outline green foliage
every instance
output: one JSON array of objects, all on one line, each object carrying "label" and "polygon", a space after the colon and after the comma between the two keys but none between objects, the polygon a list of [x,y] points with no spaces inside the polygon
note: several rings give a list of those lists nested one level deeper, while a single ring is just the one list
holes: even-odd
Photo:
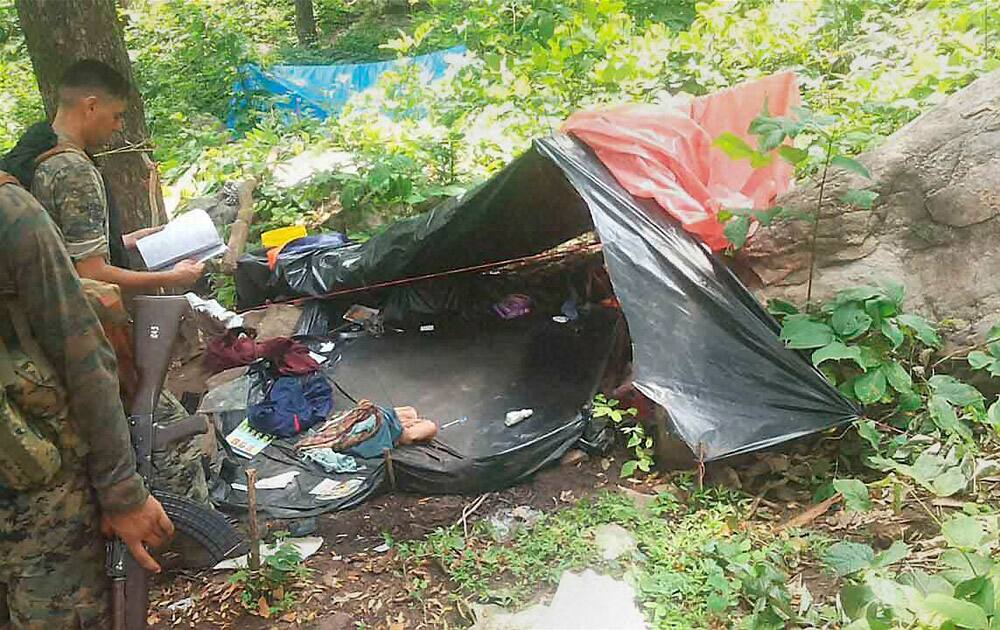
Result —
[{"label": "green foliage", "polygon": [[784,628],[798,616],[792,607],[791,597],[786,587],[787,576],[781,568],[782,562],[776,548],[758,547],[748,538],[736,536],[734,540],[719,539],[710,542],[702,549],[706,557],[702,564],[708,575],[708,583],[713,589],[706,601],[711,613],[722,618],[741,604],[747,610],[751,611],[742,625],[751,628]]},{"label": "green foliage", "polygon": [[993,558],[998,542],[998,516],[978,517],[958,514],[942,523],[941,533],[947,548],[938,560],[936,570],[930,573],[904,564],[909,551],[899,542],[877,556],[866,544],[840,542],[830,547],[823,558],[832,571],[851,577],[840,593],[847,628],[858,629],[919,627],[936,628],[994,628],[999,621],[996,596],[1000,591],[1000,565]]},{"label": "green foliage", "polygon": [[[654,463],[653,454],[653,437],[646,434],[642,424],[634,420],[638,413],[636,408],[620,409],[620,401],[608,398],[602,394],[597,394],[592,404],[592,418],[608,418],[617,426],[628,439],[626,444],[627,448],[632,449],[636,459],[627,461],[622,467],[619,475],[624,478],[633,476],[637,470],[647,473],[651,472]],[[634,419],[630,422],[625,421],[630,418]]]},{"label": "green foliage", "polygon": [[[843,154],[847,134],[835,116],[815,116],[808,108],[795,108],[795,117],[771,117],[765,104],[763,113],[752,121],[748,131],[757,137],[756,150],[735,134],[725,132],[713,143],[734,160],[748,160],[753,168],[765,167],[777,159],[785,160],[794,166],[800,177],[817,176],[820,194],[810,215],[798,218],[781,208],[774,208],[764,211],[740,209],[720,213],[719,220],[726,224],[724,231],[733,248],[738,250],[745,244],[752,219],[766,226],[778,219],[806,219],[813,223],[812,249],[815,250],[815,237],[830,167],[842,169],[870,179],[872,174],[859,162]],[[867,209],[873,208],[877,193],[863,189],[851,189],[840,196],[841,202]],[[867,135],[861,131],[853,131],[849,134],[855,138]],[[810,298],[813,272],[811,263],[809,284]],[[788,144],[804,137],[799,147]]]},{"label": "green foliage", "polygon": [[[906,0],[892,4],[881,0],[642,0],[431,0],[411,5],[401,14],[385,14],[382,3],[315,0],[320,42],[307,50],[296,47],[292,3],[260,0],[136,0],[123,13],[126,37],[145,102],[161,173],[172,183],[188,172],[180,191],[183,197],[214,192],[227,179],[253,174],[259,181],[259,229],[297,223],[320,229],[375,229],[387,221],[421,211],[438,198],[467,189],[504,166],[536,137],[553,133],[574,110],[625,101],[664,103],[677,93],[700,94],[778,70],[794,69],[801,78],[806,107],[790,121],[761,116],[754,129],[758,139],[749,160],[789,160],[801,177],[821,176],[823,164],[863,172],[850,158],[1000,62],[1000,47],[987,36],[1000,27],[999,11],[987,11],[988,0]],[[417,54],[464,43],[472,53],[444,79],[429,86],[412,67],[386,75],[374,89],[355,98],[340,115],[323,122],[288,119],[267,110],[238,117],[240,137],[235,140],[222,124],[239,63],[366,61],[401,53]],[[0,0],[0,149],[10,144],[20,129],[42,116],[11,0]],[[340,168],[286,190],[273,185],[273,167],[307,150],[343,150],[357,165],[356,172]],[[795,219],[779,210],[755,211],[731,209],[725,232],[736,245],[745,241],[752,224]],[[872,191],[856,190],[842,193],[843,201],[866,209],[878,202]],[[824,134],[837,140],[823,146]]]},{"label": "green foliage", "polygon": [[[729,524],[740,516],[736,505],[746,497],[706,491],[695,493],[685,506],[670,494],[660,494],[649,510],[641,510],[621,495],[605,494],[542,517],[531,529],[520,529],[511,542],[499,543],[493,539],[485,522],[476,525],[466,539],[459,527],[440,529],[421,541],[402,543],[396,548],[405,574],[410,574],[412,565],[432,561],[442,569],[461,594],[479,600],[511,605],[523,604],[537,592],[539,585],[555,586],[564,571],[604,564],[600,571],[615,574],[626,572],[635,585],[639,602],[653,628],[703,628],[739,620],[739,628],[784,628],[786,620],[796,620],[787,586],[788,564],[796,561],[800,548],[787,542],[761,537],[748,531],[734,531]],[[599,559],[592,535],[595,528],[606,523],[618,524],[633,533],[640,551],[624,566],[618,561],[606,562]]]},{"label": "green foliage", "polygon": [[43,118],[44,114],[36,82],[20,30],[13,0],[0,0],[0,151],[4,151],[13,145],[24,126]]},{"label": "green foliage", "polygon": [[297,600],[293,589],[299,581],[308,576],[311,571],[303,565],[303,560],[298,550],[291,542],[280,538],[275,542],[278,546],[273,554],[263,559],[260,570],[254,571],[248,568],[239,570],[230,577],[229,582],[242,587],[241,602],[247,610],[266,617],[279,616],[293,608]]},{"label": "green foliage", "polygon": [[[918,315],[902,312],[903,288],[889,285],[882,287],[860,287],[843,291],[812,313],[801,313],[788,303],[772,303],[768,309],[782,321],[781,338],[789,348],[811,351],[812,362],[842,393],[865,406],[868,417],[880,417],[879,424],[867,418],[857,424],[858,434],[867,448],[867,462],[876,469],[898,473],[937,496],[950,496],[966,490],[973,475],[979,444],[994,439],[1000,418],[1000,400],[989,406],[979,390],[949,374],[934,372],[947,366],[944,361],[933,362],[934,353],[941,347],[941,339],[933,324]],[[833,484],[845,497],[848,509],[867,510],[867,491],[859,480],[844,480]],[[991,334],[985,351],[975,350],[969,354],[969,365],[975,369],[993,371],[994,338]]]},{"label": "green foliage", "polygon": [[862,481],[855,479],[838,479],[833,481],[833,488],[843,496],[846,507],[850,510],[864,512],[870,510],[872,505],[868,488]]}]

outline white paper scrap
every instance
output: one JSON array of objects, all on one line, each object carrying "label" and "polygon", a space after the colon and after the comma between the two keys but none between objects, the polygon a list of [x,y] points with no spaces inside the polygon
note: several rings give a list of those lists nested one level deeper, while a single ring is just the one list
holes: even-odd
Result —
[{"label": "white paper scrap", "polygon": [[[293,470],[278,475],[257,480],[254,487],[259,490],[268,489],[282,489],[288,486],[301,471]],[[248,488],[246,484],[238,483],[232,483],[231,485],[234,489],[246,492]]]},{"label": "white paper scrap", "polygon": [[363,484],[362,480],[357,478],[344,481],[338,481],[330,478],[326,478],[310,490],[310,494],[315,496],[317,500],[332,500],[344,498],[353,494],[359,490]]},{"label": "white paper scrap", "polygon": [[319,364],[325,363],[328,359],[326,356],[310,351],[309,356]]},{"label": "white paper scrap", "polygon": [[[315,554],[320,548],[323,543],[323,537],[305,537],[301,538],[290,538],[285,540],[296,547],[303,560]],[[221,561],[212,568],[215,570],[221,570],[228,569],[233,570],[247,568],[249,554],[246,555]],[[262,544],[260,546],[260,557],[263,560],[275,553],[280,545],[276,544]]]}]

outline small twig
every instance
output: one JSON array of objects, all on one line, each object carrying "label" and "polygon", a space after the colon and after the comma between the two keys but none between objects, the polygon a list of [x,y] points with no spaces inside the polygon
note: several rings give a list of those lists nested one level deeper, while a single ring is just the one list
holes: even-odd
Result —
[{"label": "small twig", "polygon": [[838,493],[833,496],[801,513],[778,527],[777,531],[800,528],[810,523],[820,516],[824,514],[835,504],[843,499],[842,494]]},{"label": "small twig", "polygon": [[151,144],[144,142],[137,144],[130,144],[100,152],[94,154],[94,157],[102,157],[112,155],[127,153],[150,153],[154,150]]},{"label": "small twig", "polygon": [[465,537],[468,538],[468,528],[467,519],[485,502],[486,498],[490,496],[491,493],[486,493],[477,498],[476,500],[464,507],[460,518],[456,525],[460,523],[463,527],[463,532]]},{"label": "small twig", "polygon": [[[898,434],[905,434],[906,431],[897,427],[894,427],[878,420],[873,420],[876,426],[885,431],[894,432]],[[889,417],[895,413],[893,412],[889,414]]]},{"label": "small twig", "polygon": [[933,364],[932,363],[931,369],[936,368],[942,364],[953,359],[965,356],[978,349],[983,348],[986,344],[979,344],[969,347],[960,349],[948,354]]},{"label": "small twig", "polygon": [[763,500],[765,495],[779,483],[775,481],[768,481],[763,487],[755,496],[749,508],[747,513],[744,517],[744,522],[748,524],[754,517],[759,506]]},{"label": "small twig", "polygon": [[744,522],[747,523],[752,520],[763,498],[763,492],[755,496],[749,508],[747,513],[744,518]]},{"label": "small twig", "polygon": [[943,525],[940,520],[927,506],[920,498],[915,492],[912,495],[913,498],[924,510],[938,526],[939,528]]},{"label": "small twig", "polygon": [[260,567],[260,539],[257,516],[257,508],[255,487],[256,479],[256,470],[252,468],[245,470],[247,481],[247,496],[249,517],[250,551],[249,561],[248,565],[251,571],[259,571]]},{"label": "small twig", "polygon": [[832,134],[828,140],[826,154],[826,158],[821,177],[817,205],[816,215],[814,219],[810,241],[810,263],[807,287],[806,308],[808,310],[811,304],[813,285],[816,263],[816,250],[818,235],[818,228],[823,209],[823,203],[828,177],[828,172],[832,159],[832,153],[834,141]]}]

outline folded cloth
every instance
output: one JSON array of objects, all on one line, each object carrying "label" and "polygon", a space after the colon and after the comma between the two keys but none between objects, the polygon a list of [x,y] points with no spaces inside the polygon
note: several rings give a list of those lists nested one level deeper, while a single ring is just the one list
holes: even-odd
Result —
[{"label": "folded cloth", "polygon": [[393,410],[380,407],[367,400],[362,400],[353,409],[335,416],[319,427],[309,435],[303,437],[296,445],[297,450],[304,450],[326,448],[364,458],[380,457],[385,449],[393,448],[402,434],[402,426],[396,414]]},{"label": "folded cloth", "polygon": [[302,456],[303,460],[314,462],[323,468],[326,473],[348,473],[357,472],[359,469],[356,459],[351,456],[339,453],[329,448],[319,448],[303,451]]},{"label": "folded cloth", "polygon": [[333,398],[332,389],[326,378],[320,372],[299,377],[290,376],[277,378],[262,403],[251,405],[248,410],[248,421],[252,428],[266,434],[279,437],[292,437],[326,420],[333,408]]},{"label": "folded cloth", "polygon": [[208,342],[203,361],[206,367],[214,374],[233,367],[248,365],[261,358],[268,358],[280,375],[300,375],[312,373],[319,369],[319,364],[313,359],[307,346],[293,339],[286,337],[277,337],[257,342],[251,335],[249,330],[244,328],[234,328]]}]

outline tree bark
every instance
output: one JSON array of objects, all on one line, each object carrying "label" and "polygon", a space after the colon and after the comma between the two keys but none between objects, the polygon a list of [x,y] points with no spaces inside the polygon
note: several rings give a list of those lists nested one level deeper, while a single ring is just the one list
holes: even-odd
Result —
[{"label": "tree bark", "polygon": [[301,46],[309,46],[315,44],[317,39],[317,34],[313,8],[313,0],[294,0],[295,8],[295,23],[298,41]]},{"label": "tree bark", "polygon": [[[123,131],[111,141],[114,147],[145,142],[149,139],[141,97],[136,90],[130,63],[117,13],[115,0],[15,0],[20,23],[47,114],[50,121],[56,112],[58,83],[65,69],[74,62],[86,58],[96,59],[109,64],[123,74],[133,86],[126,113]],[[123,228],[126,232],[150,225],[152,216],[148,191],[149,170],[139,153],[124,153],[100,158],[99,164],[122,214]]]}]

